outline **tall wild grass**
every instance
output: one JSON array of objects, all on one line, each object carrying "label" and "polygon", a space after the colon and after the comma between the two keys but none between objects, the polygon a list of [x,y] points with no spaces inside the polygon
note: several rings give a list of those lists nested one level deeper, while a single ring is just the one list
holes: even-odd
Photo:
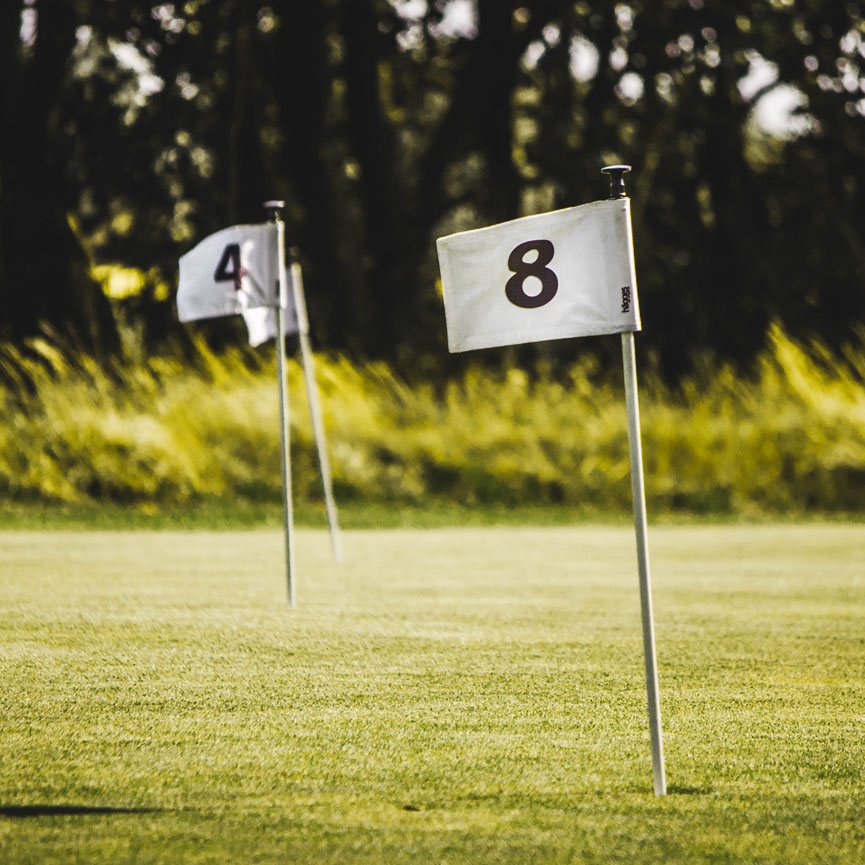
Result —
[{"label": "tall wild grass", "polygon": [[[108,500],[172,506],[213,496],[252,501],[279,501],[281,483],[277,391],[272,352],[232,349],[218,354],[199,341],[192,359],[127,352],[125,360],[106,364],[61,350],[47,340],[36,340],[22,350],[7,346],[1,352],[0,499],[77,503]],[[409,385],[381,363],[353,364],[343,357],[317,357],[317,371],[338,501],[417,503],[436,501],[509,504],[562,503],[596,513],[630,508],[628,448],[622,378],[586,359],[556,377],[544,370],[493,372],[477,366],[446,385]],[[856,511],[865,509],[865,341],[837,355],[818,344],[799,345],[776,328],[769,333],[768,346],[746,379],[727,366],[708,363],[674,388],[646,369],[640,371],[643,454],[651,507],[718,512]],[[301,368],[293,360],[288,367],[294,490],[297,499],[319,500],[321,491]]]}]

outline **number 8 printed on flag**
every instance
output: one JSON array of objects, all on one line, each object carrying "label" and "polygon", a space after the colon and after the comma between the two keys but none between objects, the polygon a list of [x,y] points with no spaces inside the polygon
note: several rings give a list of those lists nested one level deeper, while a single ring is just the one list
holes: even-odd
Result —
[{"label": "number 8 printed on flag", "polygon": [[592,203],[439,238],[437,244],[441,272],[449,348],[452,352],[553,339],[636,331],[640,329],[628,198]]}]

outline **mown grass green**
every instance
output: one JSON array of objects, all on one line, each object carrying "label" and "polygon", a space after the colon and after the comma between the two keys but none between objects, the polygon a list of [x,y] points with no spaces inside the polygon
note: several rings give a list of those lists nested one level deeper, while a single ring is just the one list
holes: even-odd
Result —
[{"label": "mown grass green", "polygon": [[[217,356],[200,341],[192,356],[149,357],[131,349],[124,360],[104,365],[40,341],[26,352],[8,347],[0,355],[6,383],[0,390],[0,500],[85,506],[113,501],[147,511],[204,505],[220,499],[255,507],[280,501],[278,402],[271,351],[231,350]],[[591,516],[628,512],[630,505],[626,420],[620,371],[601,369],[588,358],[565,371],[470,368],[449,382],[408,384],[382,364],[353,364],[344,358],[320,358],[318,368],[338,503],[448,507],[454,501],[487,507],[557,505]],[[664,383],[647,364],[640,370],[643,450],[651,511],[748,515],[863,512],[865,502],[865,343],[832,354],[822,345],[799,345],[774,328],[765,351],[747,375],[710,362],[675,387]],[[288,365],[292,403],[292,474],[296,500],[302,509],[322,498],[300,367]]]},{"label": "mown grass green", "polygon": [[303,530],[298,535],[298,608],[290,611],[284,601],[280,532],[0,532],[0,719],[0,859],[5,863],[425,863],[773,863],[797,865],[864,861],[865,855],[865,746],[861,734],[865,693],[865,531],[860,525],[661,527],[651,530],[658,656],[670,796],[652,795],[633,532],[626,527],[348,531],[344,564],[332,563],[325,531]]}]

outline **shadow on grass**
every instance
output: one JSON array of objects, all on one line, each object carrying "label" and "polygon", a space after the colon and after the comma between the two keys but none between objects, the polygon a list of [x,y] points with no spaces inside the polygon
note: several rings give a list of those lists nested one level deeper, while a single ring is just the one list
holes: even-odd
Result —
[{"label": "shadow on grass", "polygon": [[50,816],[88,816],[101,815],[158,813],[164,810],[156,808],[131,808],[99,806],[89,806],[62,804],[51,805],[43,804],[33,804],[35,805],[0,806],[0,816],[15,818],[20,818]]},{"label": "shadow on grass", "polygon": [[707,786],[699,787],[695,786],[673,785],[667,786],[667,793],[674,795],[708,795],[714,792],[712,788]]}]

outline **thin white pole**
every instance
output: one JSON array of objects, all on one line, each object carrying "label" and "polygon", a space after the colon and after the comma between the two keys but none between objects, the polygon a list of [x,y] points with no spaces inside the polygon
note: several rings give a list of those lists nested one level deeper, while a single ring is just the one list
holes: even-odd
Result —
[{"label": "thin white pole", "polygon": [[315,372],[315,362],[309,338],[309,329],[303,287],[301,266],[298,262],[291,262],[291,282],[298,325],[300,349],[310,413],[323,487],[333,555],[337,562],[342,562],[342,546],[336,506],[332,486],[332,477],[328,455],[323,417],[319,396]]},{"label": "thin white pole", "polygon": [[666,795],[666,787],[661,721],[657,675],[651,591],[644,480],[643,471],[637,381],[633,332],[628,332],[621,335],[628,424],[631,480],[639,575],[643,641],[653,768],[654,791],[656,795]]},{"label": "thin white pole", "polygon": [[280,424],[282,460],[283,517],[285,542],[288,605],[295,607],[293,520],[290,451],[290,410],[286,371],[285,342],[285,308],[288,304],[288,287],[285,260],[285,248],[284,225],[280,213],[282,202],[271,201],[265,203],[265,207],[270,207],[277,230],[277,245],[279,292],[279,302],[276,312],[277,336],[277,370],[279,381],[280,407]]}]

